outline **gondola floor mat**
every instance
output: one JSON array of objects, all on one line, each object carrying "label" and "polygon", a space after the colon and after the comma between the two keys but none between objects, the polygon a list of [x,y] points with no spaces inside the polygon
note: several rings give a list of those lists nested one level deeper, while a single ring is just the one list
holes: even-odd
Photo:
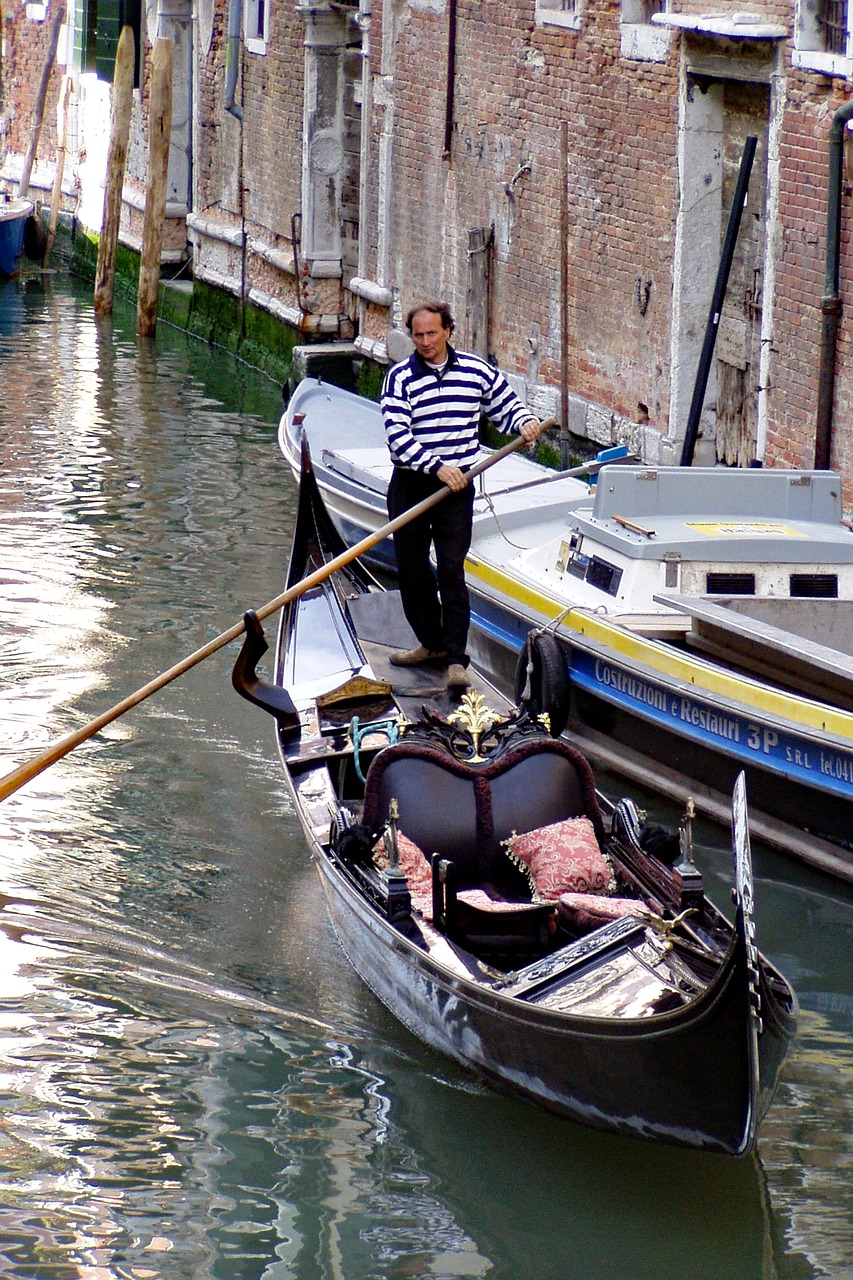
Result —
[{"label": "gondola floor mat", "polygon": [[399,591],[373,592],[348,600],[349,613],[359,638],[363,642],[380,644],[395,650],[405,650],[417,647],[418,641],[403,613]]}]

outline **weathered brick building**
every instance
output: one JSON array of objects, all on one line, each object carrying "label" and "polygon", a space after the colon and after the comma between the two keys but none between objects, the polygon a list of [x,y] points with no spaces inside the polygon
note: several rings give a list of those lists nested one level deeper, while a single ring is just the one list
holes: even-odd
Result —
[{"label": "weathered brick building", "polygon": [[[141,69],[125,189],[123,240],[138,248],[144,202],[147,57],[157,34],[173,39],[175,78],[166,262],[279,320],[308,341],[323,340],[382,365],[408,348],[402,318],[411,302],[428,294],[448,298],[458,317],[457,341],[495,357],[538,412],[566,418],[572,432],[599,442],[626,441],[652,463],[679,461],[746,138],[758,141],[709,376],[696,460],[795,466],[834,465],[853,481],[853,370],[848,299],[853,288],[847,110],[853,67],[849,0],[767,0],[748,13],[726,0],[710,15],[703,0],[574,0],[361,0],[357,3],[234,0],[74,0],[48,102],[31,193],[48,193],[52,180],[60,75],[73,75],[65,209],[94,234],[100,227],[108,122],[110,56],[122,21],[136,26]],[[27,148],[33,97],[51,16],[50,6],[3,0],[1,186],[13,189]],[[838,159],[838,214],[829,196],[832,155]]]}]

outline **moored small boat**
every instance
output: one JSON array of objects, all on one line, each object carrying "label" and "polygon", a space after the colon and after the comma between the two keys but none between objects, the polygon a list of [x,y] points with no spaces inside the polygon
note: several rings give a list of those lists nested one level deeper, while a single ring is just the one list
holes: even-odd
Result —
[{"label": "moored small boat", "polygon": [[[675,797],[691,791],[702,811],[725,820],[732,786],[741,769],[747,774],[753,825],[763,840],[832,875],[853,881],[853,530],[844,515],[840,477],[831,472],[752,469],[605,466],[593,486],[517,458],[512,476],[501,465],[479,489],[471,551],[465,567],[472,603],[471,656],[507,693],[514,688],[534,649],[556,649],[557,660],[531,655],[537,680],[544,660],[553,678],[537,691],[554,715],[560,709],[597,760],[638,781],[651,781]],[[389,463],[378,404],[309,379],[297,388],[280,427],[280,446],[294,470],[301,434],[321,459],[317,481],[339,529],[349,541],[382,525]]]},{"label": "moored small boat", "polygon": [[[344,550],[305,465],[288,587],[310,577],[311,587],[293,597],[283,613],[271,683],[260,680],[255,667],[266,646],[257,618],[246,615],[247,637],[232,676],[237,690],[275,717],[280,757],[341,944],[358,973],[401,1022],[432,1047],[466,1065],[495,1086],[591,1127],[736,1155],[750,1151],[770,1101],[796,1024],[796,998],[786,980],[757,950],[745,794],[742,778],[734,791],[734,925],[708,900],[691,854],[689,817],[676,834],[648,828],[629,799],[612,805],[598,794],[588,762],[571,743],[551,735],[545,722],[512,705],[475,673],[473,689],[458,702],[438,669],[392,667],[388,653],[408,640],[396,592],[383,590]],[[324,578],[320,572],[335,556],[337,568]]]},{"label": "moored small boat", "polygon": [[23,199],[15,199],[1,198],[0,203],[0,277],[11,277],[17,274],[19,269],[19,260],[24,248],[24,238],[27,219],[32,215],[34,206],[30,201]]}]

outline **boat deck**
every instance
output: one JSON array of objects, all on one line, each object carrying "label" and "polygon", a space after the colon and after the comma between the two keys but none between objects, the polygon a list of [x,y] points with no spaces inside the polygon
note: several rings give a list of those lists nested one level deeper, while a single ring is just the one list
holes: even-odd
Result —
[{"label": "boat deck", "polygon": [[[390,654],[396,650],[414,647],[418,642],[404,617],[398,591],[386,591],[365,595],[349,602],[350,613],[364,653],[377,680],[385,681],[392,685],[394,697],[409,720],[416,720],[426,703],[446,717],[460,702],[461,691],[448,689],[445,668],[437,665],[408,668],[395,666],[390,662]],[[472,687],[480,693],[494,710],[503,712],[510,708],[510,702],[475,671],[471,670]]]},{"label": "boat deck", "polygon": [[[328,472],[329,482],[338,482],[346,492],[360,493],[362,497],[377,498],[377,512],[383,521],[385,516],[385,497],[392,470],[379,404],[313,379],[305,379],[299,386],[279,428],[279,443],[297,477],[300,469],[301,439],[306,438],[317,473]],[[560,504],[563,517],[568,506],[590,498],[587,482],[571,477],[555,478],[556,473],[522,454],[513,454],[502,460],[497,468],[477,481],[476,511],[486,511],[490,503],[496,503],[501,511],[528,510],[532,501],[539,505],[541,492],[548,492],[547,501]],[[491,451],[484,448],[480,456],[486,458]]]},{"label": "boat deck", "polygon": [[689,618],[692,626],[685,636],[688,646],[733,669],[759,675],[766,682],[773,681],[777,686],[843,710],[853,711],[853,600],[821,600],[819,611],[813,600],[745,597],[711,600],[668,594],[656,598]]}]

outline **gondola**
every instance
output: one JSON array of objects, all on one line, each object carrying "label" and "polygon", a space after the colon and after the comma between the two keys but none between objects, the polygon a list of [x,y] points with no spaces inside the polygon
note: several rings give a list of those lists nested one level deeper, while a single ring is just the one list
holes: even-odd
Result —
[{"label": "gondola", "polygon": [[345,549],[323,503],[305,450],[288,586],[312,576],[315,585],[291,599],[282,614],[272,682],[260,678],[256,667],[268,645],[256,615],[246,613],[246,637],[232,675],[236,690],[276,718],[277,745],[293,800],[321,878],[333,927],[351,963],[369,988],[413,1034],[494,1085],[571,1120],[603,1130],[738,1156],[752,1150],[796,1027],[797,999],[785,979],[756,949],[745,784],[739,777],[733,796],[734,925],[708,900],[693,856],[690,812],[674,832],[649,825],[630,798],[613,804],[600,794],[585,756],[528,706],[513,706],[477,674],[460,700],[439,669],[392,667],[388,654],[411,641],[396,591],[385,590]]}]

